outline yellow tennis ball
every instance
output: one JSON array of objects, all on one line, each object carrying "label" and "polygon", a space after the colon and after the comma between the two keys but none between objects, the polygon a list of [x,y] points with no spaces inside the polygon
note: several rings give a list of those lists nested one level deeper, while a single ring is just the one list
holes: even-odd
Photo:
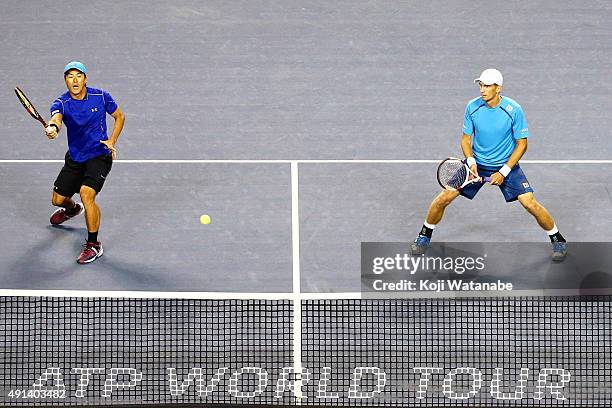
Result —
[{"label": "yellow tennis ball", "polygon": [[211,219],[209,215],[205,214],[204,214],[200,216],[200,223],[204,225],[207,225],[211,223]]}]

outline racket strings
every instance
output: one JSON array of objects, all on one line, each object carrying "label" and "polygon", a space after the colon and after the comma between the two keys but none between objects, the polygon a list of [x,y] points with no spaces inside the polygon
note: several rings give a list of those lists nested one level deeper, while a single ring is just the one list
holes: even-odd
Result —
[{"label": "racket strings", "polygon": [[18,92],[17,93],[18,97],[20,101],[26,109],[30,110],[31,105],[28,99],[22,93]]},{"label": "racket strings", "polygon": [[31,104],[26,100],[27,101],[23,101],[23,103],[26,108],[30,113],[34,114],[35,112]]},{"label": "racket strings", "polygon": [[458,161],[446,161],[440,165],[438,171],[438,175],[440,183],[445,186],[455,189],[459,189],[463,184],[466,180],[468,175],[467,170],[465,166],[462,162]]}]

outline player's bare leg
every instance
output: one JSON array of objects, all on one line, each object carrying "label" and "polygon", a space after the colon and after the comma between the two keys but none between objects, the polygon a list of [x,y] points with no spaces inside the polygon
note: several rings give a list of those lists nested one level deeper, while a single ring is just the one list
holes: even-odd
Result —
[{"label": "player's bare leg", "polygon": [[525,209],[535,218],[538,223],[544,230],[548,231],[554,228],[554,221],[550,214],[545,207],[540,204],[536,199],[533,193],[529,192],[518,196],[518,200]]},{"label": "player's bare leg", "polygon": [[61,224],[71,218],[75,217],[83,212],[83,206],[80,204],[75,202],[71,197],[67,197],[59,194],[53,190],[51,201],[53,205],[61,208],[55,211],[52,215],[49,222],[53,225],[57,225]]},{"label": "player's bare leg", "polygon": [[558,230],[552,217],[546,208],[537,201],[533,193],[529,192],[518,196],[518,200],[521,204],[536,220],[540,226],[542,228],[546,231],[553,245],[553,260],[560,261],[565,258],[567,251],[567,244],[565,240]]},{"label": "player's bare leg", "polygon": [[97,238],[101,216],[100,210],[95,200],[97,194],[95,190],[88,186],[82,186],[80,190],[80,194],[85,210],[85,215],[88,234],[87,242],[83,251],[77,260],[78,263],[83,264],[89,263],[102,256],[103,252],[101,244]]},{"label": "player's bare leg", "polygon": [[88,186],[82,186],[80,190],[80,194],[83,204],[85,208],[85,216],[87,228],[88,232],[96,232],[99,230],[101,214],[98,206],[95,201],[95,198],[97,194],[95,190]]},{"label": "player's bare leg", "polygon": [[413,255],[423,255],[426,251],[430,244],[431,235],[436,224],[440,222],[444,214],[445,210],[460,194],[457,190],[442,190],[434,199],[430,205],[425,222],[419,234],[411,246],[411,251]]},{"label": "player's bare leg", "polygon": [[434,225],[438,224],[441,220],[444,214],[446,207],[455,199],[460,195],[459,191],[453,190],[443,190],[435,197],[430,206],[427,214],[426,221],[429,224]]},{"label": "player's bare leg", "polygon": [[52,203],[54,206],[61,207],[66,209],[70,209],[74,207],[75,203],[72,199],[71,197],[66,197],[61,195],[54,191],[53,190],[52,197]]}]

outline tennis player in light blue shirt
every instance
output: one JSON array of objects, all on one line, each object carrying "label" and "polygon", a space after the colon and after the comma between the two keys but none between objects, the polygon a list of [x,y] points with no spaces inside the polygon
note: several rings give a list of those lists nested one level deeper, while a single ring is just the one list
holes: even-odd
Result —
[{"label": "tennis player in light blue shirt", "polygon": [[500,167],[507,163],[509,158],[515,149],[517,140],[529,138],[529,134],[525,115],[520,105],[513,100],[505,96],[500,98],[500,103],[494,107],[489,107],[480,96],[470,101],[466,108],[463,127],[464,134],[473,136],[472,145],[473,154],[477,164],[492,167]]},{"label": "tennis player in light blue shirt", "polygon": [[[479,85],[480,96],[469,101],[465,110],[461,147],[471,171],[480,176],[490,177],[490,183],[499,187],[507,202],[518,201],[536,220],[549,236],[553,247],[552,260],[561,262],[567,254],[567,244],[547,209],[536,200],[531,186],[518,162],[527,149],[529,134],[528,126],[522,107],[515,101],[501,94],[503,83],[503,75],[496,69],[486,69],[474,82]],[[429,246],[434,228],[441,220],[447,206],[460,195],[472,200],[485,182],[477,182],[468,185],[460,191],[443,189],[431,203],[426,219],[420,232],[411,247],[413,255],[424,254]]]}]

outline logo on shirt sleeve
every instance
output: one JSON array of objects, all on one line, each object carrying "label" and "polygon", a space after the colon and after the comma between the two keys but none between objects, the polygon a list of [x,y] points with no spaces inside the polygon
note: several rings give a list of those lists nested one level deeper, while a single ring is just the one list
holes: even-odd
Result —
[{"label": "logo on shirt sleeve", "polygon": [[59,110],[55,110],[51,112],[51,116],[55,115],[56,114],[60,113],[60,112]]},{"label": "logo on shirt sleeve", "polygon": [[513,108],[511,105],[508,105],[506,108],[507,111],[510,112],[514,109]]}]

